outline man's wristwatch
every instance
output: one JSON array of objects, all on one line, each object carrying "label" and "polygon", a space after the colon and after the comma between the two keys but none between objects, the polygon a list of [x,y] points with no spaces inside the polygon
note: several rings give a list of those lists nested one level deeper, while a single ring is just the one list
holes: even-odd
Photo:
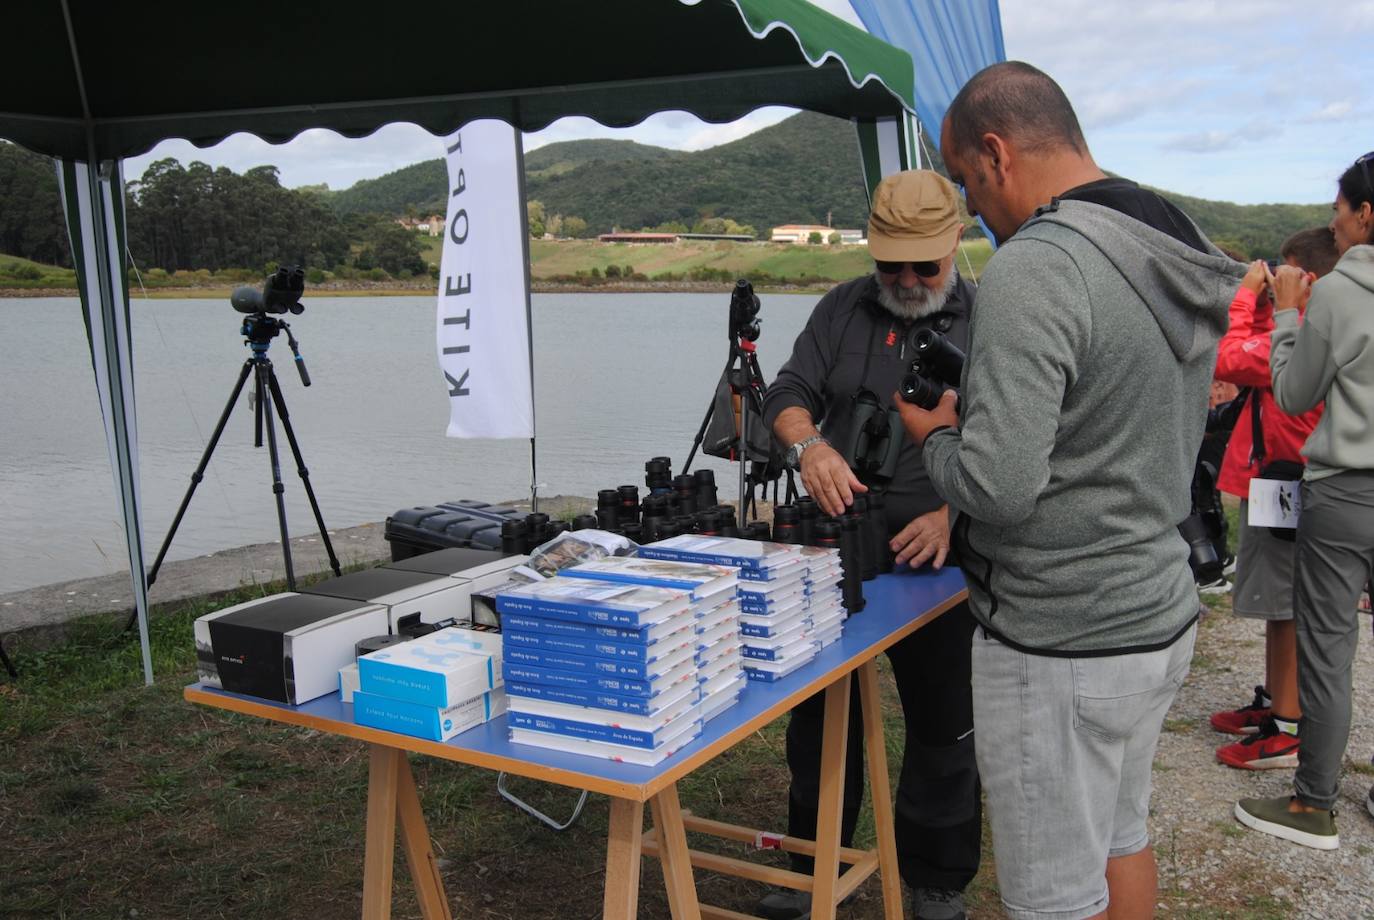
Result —
[{"label": "man's wristwatch", "polygon": [[809,447],[825,440],[821,435],[817,434],[802,440],[792,445],[788,450],[786,456],[786,462],[788,467],[794,470],[800,470],[800,463],[803,452]]}]

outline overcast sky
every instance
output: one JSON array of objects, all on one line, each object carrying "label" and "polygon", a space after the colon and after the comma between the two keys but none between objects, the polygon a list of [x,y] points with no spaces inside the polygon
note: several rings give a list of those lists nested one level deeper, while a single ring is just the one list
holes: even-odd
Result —
[{"label": "overcast sky", "polygon": [[[1074,104],[1099,165],[1138,181],[1198,197],[1245,202],[1327,202],[1333,198],[1335,177],[1359,155],[1374,148],[1374,109],[1369,102],[1369,82],[1374,76],[1374,0],[1138,0],[1000,0],[1007,56],[1035,64],[1059,81]],[[350,140],[326,131],[309,131],[288,144],[274,147],[248,135],[237,135],[206,151],[172,140],[126,163],[126,177],[137,178],[151,161],[171,155],[185,164],[197,159],[240,172],[265,162],[278,166],[286,186],[326,183],[336,190],[442,154],[440,141],[414,125],[391,125],[364,139]],[[727,125],[710,125],[680,112],[658,114],[632,129],[609,129],[583,118],[567,118],[526,138],[527,150],[555,141],[594,137],[617,137],[691,151],[733,140],[787,116],[791,111],[770,107]],[[857,25],[847,0],[812,0]]]}]

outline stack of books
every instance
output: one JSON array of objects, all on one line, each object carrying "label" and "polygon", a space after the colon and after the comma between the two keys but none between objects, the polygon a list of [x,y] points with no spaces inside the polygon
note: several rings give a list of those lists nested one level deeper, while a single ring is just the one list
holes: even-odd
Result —
[{"label": "stack of books", "polygon": [[808,574],[805,580],[809,609],[813,624],[814,636],[820,647],[824,648],[841,638],[846,612],[842,604],[842,573],[839,550],[820,547],[804,547],[802,552],[808,563]]},{"label": "stack of books", "polygon": [[514,742],[644,765],[657,764],[699,735],[701,728],[700,691],[696,662],[697,615],[691,606],[691,592],[684,589],[608,583],[560,575],[499,593],[495,598],[505,644],[503,671],[509,702],[510,739]]},{"label": "stack of books", "polygon": [[695,619],[696,645],[695,659],[701,695],[702,721],[708,721],[735,703],[746,681],[742,663],[742,647],[740,639],[740,607],[736,592],[738,570],[731,567],[687,562],[629,557],[614,557],[582,564],[563,570],[561,574],[569,577],[688,590]]},{"label": "stack of books", "polygon": [[749,679],[771,682],[783,678],[813,659],[818,651],[806,582],[810,570],[802,546],[728,538],[683,535],[640,547],[641,557],[699,562],[738,567],[740,580],[737,590],[741,609],[740,626],[745,672]]},{"label": "stack of books", "polygon": [[357,724],[443,742],[506,711],[507,700],[502,685],[502,638],[499,633],[450,627],[360,656],[357,660],[358,689],[352,693],[353,718]]}]

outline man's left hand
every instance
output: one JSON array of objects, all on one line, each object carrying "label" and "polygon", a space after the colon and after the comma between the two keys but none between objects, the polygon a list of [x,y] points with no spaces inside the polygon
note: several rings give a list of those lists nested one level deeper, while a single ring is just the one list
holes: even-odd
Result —
[{"label": "man's left hand", "polygon": [[909,563],[912,568],[917,568],[929,561],[936,570],[941,569],[949,552],[950,544],[948,504],[936,510],[917,517],[902,529],[890,542],[890,547],[896,554],[896,565]]},{"label": "man's left hand", "polygon": [[915,444],[920,448],[932,431],[941,427],[958,427],[957,404],[958,394],[952,388],[943,392],[936,407],[928,411],[908,402],[894,392],[893,400],[898,409],[907,432]]}]

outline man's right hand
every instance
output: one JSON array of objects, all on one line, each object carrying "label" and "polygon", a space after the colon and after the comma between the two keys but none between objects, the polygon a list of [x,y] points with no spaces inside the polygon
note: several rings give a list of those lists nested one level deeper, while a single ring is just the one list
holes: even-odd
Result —
[{"label": "man's right hand", "polygon": [[852,505],[854,493],[863,493],[869,491],[855,476],[841,455],[828,442],[820,441],[806,448],[802,454],[800,464],[800,475],[807,493],[814,498],[825,513],[834,516],[842,515],[847,507]]}]

